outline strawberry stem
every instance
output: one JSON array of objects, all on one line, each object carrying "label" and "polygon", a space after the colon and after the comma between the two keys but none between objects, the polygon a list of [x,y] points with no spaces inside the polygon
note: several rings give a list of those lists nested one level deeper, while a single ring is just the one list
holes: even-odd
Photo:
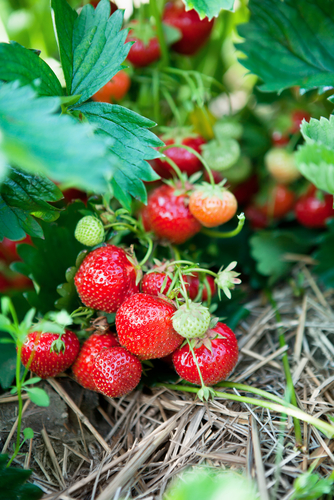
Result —
[{"label": "strawberry stem", "polygon": [[140,263],[139,262],[139,267],[142,267],[147,261],[150,257],[153,249],[153,242],[151,238],[149,237],[147,237],[145,238],[148,243],[148,249],[144,257]]},{"label": "strawberry stem", "polygon": [[166,41],[164,35],[162,22],[161,17],[156,0],[150,0],[150,8],[153,18],[154,16],[155,21],[157,34],[161,51],[162,57],[161,61],[161,65],[166,67],[169,63],[169,55],[167,46]]},{"label": "strawberry stem", "polygon": [[238,219],[239,219],[237,227],[233,231],[227,232],[214,231],[207,229],[203,228],[201,229],[201,233],[202,233],[213,238],[230,238],[235,236],[239,234],[241,231],[244,225],[245,220],[245,216],[242,212],[239,216],[238,214]]},{"label": "strawberry stem", "polygon": [[197,358],[196,358],[194,350],[192,345],[188,338],[187,341],[188,345],[193,357],[195,363],[198,371],[201,383],[202,388],[204,388],[206,387],[203,380],[200,368],[198,362]]},{"label": "strawberry stem", "polygon": [[[273,402],[247,397],[216,391],[213,390],[215,397],[223,398],[225,399],[253,405],[263,407],[275,412],[290,415],[291,417],[299,419],[312,425],[329,437],[334,437],[334,426],[317,418],[312,416],[282,400],[279,404]],[[198,388],[194,387],[161,383],[157,383],[155,387],[164,387],[168,389],[193,393],[198,393]],[[248,392],[252,392],[250,387]]]}]

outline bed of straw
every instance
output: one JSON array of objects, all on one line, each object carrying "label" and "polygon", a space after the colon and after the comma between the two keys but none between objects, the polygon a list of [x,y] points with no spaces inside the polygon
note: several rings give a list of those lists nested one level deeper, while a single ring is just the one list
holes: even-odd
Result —
[{"label": "bed of straw", "polygon": [[[68,377],[59,377],[42,383],[51,396],[50,408],[39,408],[25,398],[24,405],[23,427],[30,425],[35,431],[34,439],[24,444],[21,454],[14,463],[33,470],[31,480],[45,492],[44,500],[60,500],[160,499],[173,478],[186,468],[203,465],[219,469],[229,468],[244,473],[256,481],[260,498],[265,500],[271,497],[287,500],[291,494],[295,478],[317,460],[315,471],[326,477],[332,470],[334,459],[334,441],[329,440],[314,427],[301,422],[303,439],[302,447],[296,447],[293,420],[271,410],[218,398],[207,403],[200,402],[194,395],[161,388],[137,390],[120,399],[110,399],[83,389]],[[331,390],[334,379],[333,370],[334,348],[334,290],[323,291],[312,275],[305,262],[299,262],[292,276],[303,275],[304,294],[297,296],[290,284],[281,285],[272,292],[282,319],[277,324],[277,315],[262,293],[245,305],[250,312],[249,316],[240,323],[236,331],[240,349],[239,362],[230,380],[263,389],[279,396],[285,396],[286,381],[281,357],[287,352],[299,407],[311,415],[330,421],[334,411],[334,395]],[[0,416],[3,451],[10,451],[16,435],[17,399],[6,394],[0,397]],[[287,345],[280,348],[277,331],[284,331]],[[235,389],[220,389],[229,392],[239,394]]]}]

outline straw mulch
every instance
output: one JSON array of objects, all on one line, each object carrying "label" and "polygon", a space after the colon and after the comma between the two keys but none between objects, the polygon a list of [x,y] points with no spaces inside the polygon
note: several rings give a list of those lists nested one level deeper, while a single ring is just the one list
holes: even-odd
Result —
[{"label": "straw mulch", "polygon": [[[159,388],[136,391],[121,399],[112,400],[83,390],[67,378],[56,378],[44,383],[52,396],[53,410],[38,408],[27,402],[23,422],[27,426],[35,411],[39,425],[33,441],[24,445],[26,454],[19,457],[16,462],[34,470],[32,480],[46,492],[44,498],[50,500],[63,499],[107,500],[124,498],[152,500],[161,498],[171,479],[186,468],[201,464],[220,469],[229,468],[242,471],[257,481],[260,499],[267,500],[270,494],[282,500],[290,498],[294,479],[319,458],[315,471],[325,476],[332,471],[334,459],[334,442],[327,439],[314,427],[301,423],[303,435],[303,448],[298,450],[295,446],[293,420],[268,410],[220,399],[206,403],[196,400],[194,395]],[[304,275],[304,295],[296,298],[290,285],[280,286],[273,292],[282,320],[280,325],[276,323],[274,310],[261,295],[246,305],[251,314],[237,328],[241,358],[230,380],[249,384],[283,397],[285,390],[285,379],[281,357],[286,348],[279,348],[277,328],[283,326],[288,344],[288,355],[299,407],[310,414],[329,421],[327,417],[334,413],[334,396],[331,389],[333,383],[334,333],[334,290],[322,292],[304,264],[299,264],[294,272]],[[2,434],[6,449],[14,442],[16,417],[12,415],[7,428]],[[16,408],[15,398],[3,396],[0,400],[0,419],[5,406]],[[58,410],[57,425],[52,427],[51,422]],[[43,412],[49,412],[47,418],[43,418]]]}]

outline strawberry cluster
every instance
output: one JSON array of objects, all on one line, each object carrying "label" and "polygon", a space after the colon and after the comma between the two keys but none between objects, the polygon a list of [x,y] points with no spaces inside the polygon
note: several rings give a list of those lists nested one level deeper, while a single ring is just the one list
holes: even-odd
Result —
[{"label": "strawberry cluster", "polygon": [[[233,288],[240,281],[230,268],[203,276],[203,270],[192,272],[191,262],[181,267],[178,263],[157,263],[143,277],[139,266],[132,253],[111,244],[104,244],[86,255],[75,275],[75,286],[84,305],[99,312],[88,331],[94,331],[80,348],[77,336],[66,328],[60,329],[60,334],[47,332],[42,328],[29,334],[22,350],[22,363],[42,378],[54,376],[71,366],[76,380],[85,388],[99,392],[110,397],[120,397],[131,391],[139,384],[142,372],[142,361],[171,356],[176,372],[187,381],[205,386],[215,384],[227,376],[236,364],[238,356],[237,342],[234,333],[225,325],[212,318],[208,308],[195,300],[205,300],[221,290]],[[112,333],[103,312],[115,313],[116,333]]]}]

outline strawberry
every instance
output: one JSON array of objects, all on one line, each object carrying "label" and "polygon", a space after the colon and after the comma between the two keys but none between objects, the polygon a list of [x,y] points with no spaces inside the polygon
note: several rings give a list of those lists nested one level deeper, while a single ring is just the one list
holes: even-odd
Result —
[{"label": "strawberry", "polygon": [[237,202],[235,196],[229,191],[218,184],[213,186],[207,183],[202,183],[191,195],[189,201],[189,209],[193,216],[205,227],[216,227],[230,220],[235,214],[237,210]]},{"label": "strawberry", "polygon": [[94,250],[87,255],[80,266],[74,278],[75,284],[79,295],[83,303],[88,307],[111,313],[116,312],[120,305],[131,295],[138,292],[139,288],[136,282],[136,270],[131,256],[121,248],[111,245],[104,245]]},{"label": "strawberry", "polygon": [[[230,328],[226,325],[218,322],[215,327],[207,333],[205,337],[200,339],[193,339],[194,347],[194,353],[201,371],[203,381],[205,385],[213,385],[226,378],[236,365],[238,358],[238,347],[236,337]],[[173,357],[173,362],[176,372],[185,380],[191,383],[201,385],[201,382],[197,367],[188,344],[186,344],[174,352]]]},{"label": "strawberry", "polygon": [[289,184],[299,178],[301,175],[296,165],[293,153],[288,152],[286,149],[280,147],[270,149],[266,154],[264,159],[265,165],[268,171],[277,182],[283,184]]},{"label": "strawberry", "polygon": [[269,218],[281,218],[291,211],[294,205],[295,200],[295,196],[293,192],[288,187],[283,184],[278,184],[270,189],[267,196],[268,200],[260,209],[263,214]]},{"label": "strawberry", "polygon": [[52,350],[52,346],[53,342],[59,339],[59,335],[53,333],[36,331],[29,333],[27,338],[22,348],[21,357],[22,364],[25,366],[31,361],[29,366],[30,370],[40,377],[45,378],[52,377],[62,372],[66,369],[70,367],[78,355],[80,347],[78,338],[71,330],[65,330],[65,333],[60,337],[66,348],[58,353],[56,348]]},{"label": "strawberry", "polygon": [[103,242],[104,236],[104,228],[103,224],[101,220],[95,217],[91,216],[86,216],[79,220],[75,230],[75,237],[78,241],[84,245],[89,246],[94,246],[99,244]]},{"label": "strawberry", "polygon": [[210,315],[209,309],[197,303],[195,303],[190,300],[188,304],[184,304],[173,314],[173,327],[177,333],[186,338],[193,338],[202,336],[209,328],[211,316]]},{"label": "strawberry", "polygon": [[196,220],[190,212],[188,205],[189,197],[186,191],[177,184],[175,188],[167,185],[161,186],[151,192],[148,199],[147,211],[147,215],[151,228],[158,238],[168,240],[172,243],[180,244],[186,241],[200,231],[201,227],[200,223]]},{"label": "strawberry", "polygon": [[139,383],[141,377],[142,369],[140,361],[132,354],[123,347],[113,347],[108,349],[104,349],[97,355],[92,372],[93,380],[98,390],[103,394],[110,397],[119,397],[125,395],[133,390]]},{"label": "strawberry", "polygon": [[169,301],[162,298],[142,293],[133,295],[124,302],[116,313],[116,327],[120,343],[132,353],[136,355],[142,360],[160,358],[166,356],[174,351],[182,342],[183,338],[175,332],[172,323],[172,317],[177,308]]},{"label": "strawberry", "polygon": [[[156,271],[145,274],[141,283],[141,291],[148,294],[158,296],[160,293],[166,295],[172,282],[172,278],[163,271]],[[191,300],[196,300],[200,286],[199,272],[194,272],[193,275],[183,275],[188,295]],[[206,301],[208,298],[208,292],[206,284],[208,285],[211,291],[211,296],[215,296],[216,289],[213,277],[206,275],[203,280],[203,284],[201,294],[199,298],[200,301]],[[165,280],[165,286],[162,288],[164,282]]]},{"label": "strawberry", "polygon": [[[166,295],[170,286],[172,282],[171,277],[167,275],[163,272],[152,272],[145,275],[142,280],[141,284],[141,288],[142,292],[151,295],[158,296],[160,293]],[[166,284],[163,286],[164,282]]]},{"label": "strawberry", "polygon": [[307,193],[301,196],[298,200],[295,207],[295,214],[298,221],[303,226],[311,228],[321,228],[326,226],[326,221],[330,218],[334,218],[333,200],[333,196],[316,190],[315,186],[311,186]]},{"label": "strawberry", "polygon": [[126,40],[128,42],[135,42],[132,46],[128,54],[127,59],[129,61],[136,67],[146,67],[160,58],[161,53],[159,41],[155,31],[148,22],[140,23],[135,20],[129,24],[131,28]]},{"label": "strawberry", "polygon": [[116,337],[110,333],[94,333],[85,341],[72,367],[72,370],[78,383],[84,387],[84,388],[97,391],[92,375],[92,371],[94,367],[94,362],[97,355],[105,348],[109,348],[119,346],[119,343]]},{"label": "strawberry", "polygon": [[[181,172],[185,172],[189,177],[202,169],[202,163],[195,155],[187,150],[180,147],[173,147],[165,151],[164,155],[174,161],[179,168]],[[193,149],[199,153],[201,153],[201,146],[206,142],[203,137],[199,136],[189,137],[190,136],[183,137],[188,133],[181,130],[177,132],[176,138],[168,138],[170,134],[163,135],[161,138],[165,143],[166,145],[170,145],[174,144],[187,146]],[[154,166],[158,174],[163,178],[171,178],[175,172],[172,166],[165,160],[157,158],[154,163]]]}]

